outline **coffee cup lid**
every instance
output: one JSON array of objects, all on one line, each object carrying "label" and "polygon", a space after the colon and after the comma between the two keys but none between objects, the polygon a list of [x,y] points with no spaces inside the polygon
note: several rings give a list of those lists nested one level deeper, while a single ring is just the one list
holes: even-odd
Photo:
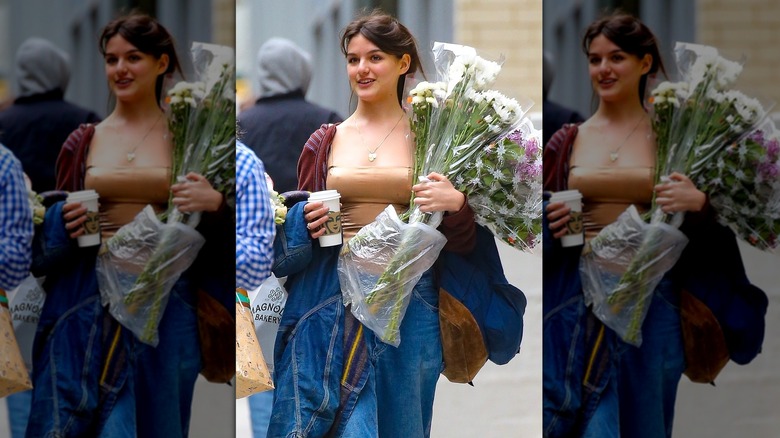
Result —
[{"label": "coffee cup lid", "polygon": [[320,201],[333,199],[340,198],[340,193],[336,190],[325,190],[311,193],[308,199],[310,201]]},{"label": "coffee cup lid", "polygon": [[68,194],[67,201],[78,201],[99,198],[99,194],[94,190],[84,190],[82,191],[72,192]]},{"label": "coffee cup lid", "polygon": [[577,190],[563,190],[565,191],[554,192],[551,196],[549,201],[562,201],[562,202],[574,200],[578,200],[582,198],[582,194]]}]

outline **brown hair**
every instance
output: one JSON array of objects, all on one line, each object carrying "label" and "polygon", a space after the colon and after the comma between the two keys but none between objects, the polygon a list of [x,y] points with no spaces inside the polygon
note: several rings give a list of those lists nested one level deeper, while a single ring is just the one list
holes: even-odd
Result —
[{"label": "brown hair", "polygon": [[163,83],[167,74],[177,71],[181,73],[181,69],[176,52],[174,40],[166,28],[161,25],[157,20],[148,15],[140,13],[132,13],[113,20],[104,27],[99,39],[99,48],[101,55],[105,56],[108,41],[118,34],[143,53],[150,55],[158,59],[164,54],[168,54],[169,60],[168,67],[164,73],[157,77],[155,89],[157,101],[161,102]]},{"label": "brown hair", "polygon": [[641,77],[638,92],[640,101],[644,101],[648,77],[660,71],[666,76],[666,72],[661,58],[656,37],[649,28],[637,18],[629,14],[617,12],[593,22],[586,30],[582,42],[582,50],[587,55],[591,43],[597,36],[602,35],[616,45],[623,51],[641,59],[648,54],[652,56],[652,63],[648,72]]},{"label": "brown hair", "polygon": [[410,65],[408,71],[399,77],[397,87],[397,94],[400,105],[402,101],[406,75],[418,70],[423,71],[415,38],[408,29],[395,18],[379,10],[375,10],[354,20],[343,29],[341,36],[341,51],[346,56],[349,43],[352,38],[359,34],[366,38],[384,52],[400,58],[407,53],[410,57]]}]

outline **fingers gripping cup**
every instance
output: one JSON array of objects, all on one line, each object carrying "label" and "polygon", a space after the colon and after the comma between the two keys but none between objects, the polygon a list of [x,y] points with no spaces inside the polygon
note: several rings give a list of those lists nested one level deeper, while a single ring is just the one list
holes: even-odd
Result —
[{"label": "fingers gripping cup", "polygon": [[566,226],[567,230],[567,234],[561,237],[561,244],[565,247],[569,247],[583,245],[584,241],[584,235],[582,213],[582,194],[577,190],[567,190],[553,193],[550,198],[550,202],[563,202],[571,209],[570,216],[571,218]]},{"label": "fingers gripping cup", "polygon": [[79,247],[88,247],[100,244],[100,225],[98,213],[98,201],[99,197],[98,193],[93,190],[84,190],[82,191],[72,192],[68,195],[67,202],[81,202],[87,209],[86,220],[83,224],[84,234],[77,238]]},{"label": "fingers gripping cup", "polygon": [[312,192],[308,199],[309,202],[321,202],[329,208],[328,220],[324,225],[325,229],[325,233],[319,237],[319,243],[321,247],[325,247],[338,245],[342,243],[341,215],[340,208],[340,194],[335,190],[324,190],[326,191]]}]

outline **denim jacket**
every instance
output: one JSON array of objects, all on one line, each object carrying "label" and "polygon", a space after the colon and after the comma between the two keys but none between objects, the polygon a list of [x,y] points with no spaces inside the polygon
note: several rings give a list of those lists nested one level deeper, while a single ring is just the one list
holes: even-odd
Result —
[{"label": "denim jacket", "polygon": [[44,288],[47,293],[33,347],[33,400],[27,431],[28,437],[51,436],[55,437],[96,436],[107,418],[128,376],[128,340],[116,321],[102,308],[95,272],[95,263],[98,247],[80,248],[66,233],[62,216],[63,202],[58,202],[47,209],[44,223],[36,233],[33,271],[47,276]]},{"label": "denim jacket", "polygon": [[285,223],[277,228],[277,235],[274,245],[275,252],[274,275],[287,277],[286,285],[288,298],[277,335],[274,352],[275,376],[274,407],[267,437],[309,437],[338,436],[356,401],[368,377],[368,368],[365,363],[345,361],[344,348],[345,314],[348,310],[343,304],[336,267],[340,246],[322,248],[309,237],[302,211],[306,202],[299,202],[289,210]]}]

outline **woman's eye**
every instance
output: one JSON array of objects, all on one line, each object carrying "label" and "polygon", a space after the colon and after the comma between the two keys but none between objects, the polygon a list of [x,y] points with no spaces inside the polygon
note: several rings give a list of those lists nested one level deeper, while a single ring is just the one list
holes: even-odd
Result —
[{"label": "woman's eye", "polygon": [[113,58],[106,58],[105,60],[106,64],[112,65],[116,63],[117,61],[117,59],[112,57]]},{"label": "woman's eye", "polygon": [[621,61],[625,58],[621,55],[613,55],[612,60],[616,62]]},{"label": "woman's eye", "polygon": [[591,57],[593,58],[589,58],[589,63],[593,65],[600,63],[600,59],[599,58]]},{"label": "woman's eye", "polygon": [[371,57],[372,61],[379,61],[383,58],[382,57],[378,55],[374,55]]},{"label": "woman's eye", "polygon": [[351,57],[346,59],[348,64],[352,64],[358,61],[356,57]]}]

